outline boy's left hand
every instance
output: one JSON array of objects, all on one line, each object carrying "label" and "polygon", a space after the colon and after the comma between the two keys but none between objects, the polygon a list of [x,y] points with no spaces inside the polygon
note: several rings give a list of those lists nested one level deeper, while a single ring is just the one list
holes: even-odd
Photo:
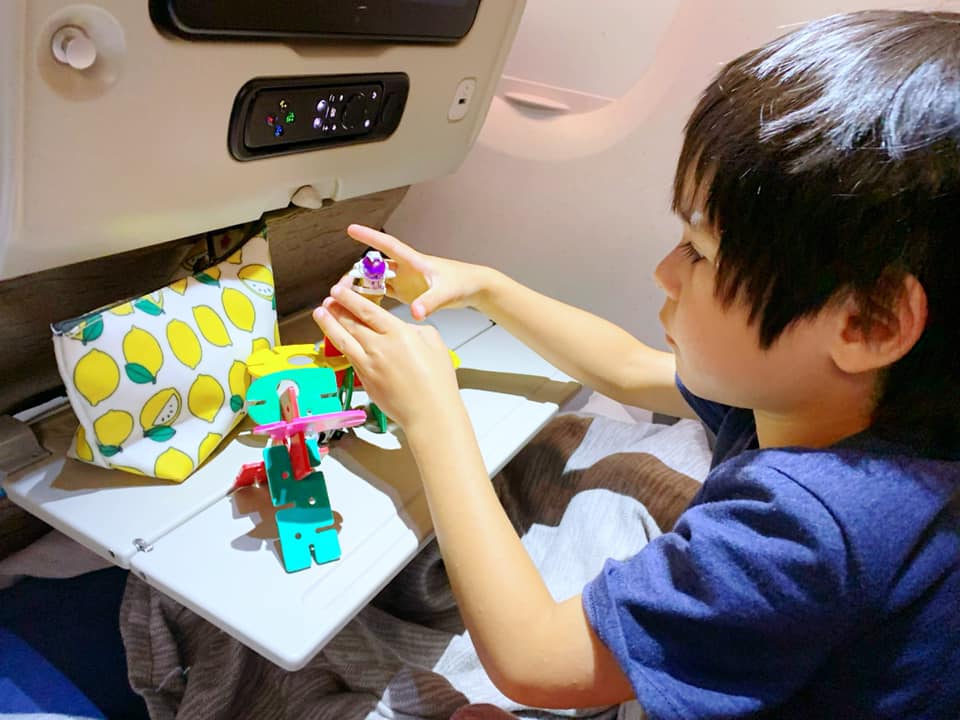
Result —
[{"label": "boy's left hand", "polygon": [[331,295],[313,312],[313,317],[323,332],[353,365],[369,397],[392,419],[406,429],[418,419],[428,419],[446,404],[459,402],[459,390],[449,352],[434,327],[408,324],[343,284],[338,284],[331,289]]}]

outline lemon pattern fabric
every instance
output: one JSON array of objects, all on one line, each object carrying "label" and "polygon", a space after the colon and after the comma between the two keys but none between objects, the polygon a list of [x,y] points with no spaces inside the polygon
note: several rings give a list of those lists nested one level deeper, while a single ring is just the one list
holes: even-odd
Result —
[{"label": "lemon pattern fabric", "polygon": [[108,468],[180,482],[196,470],[213,452],[245,414],[245,393],[251,381],[244,361],[255,350],[275,345],[277,322],[272,271],[266,238],[262,231],[223,262],[143,296],[129,299],[53,326],[55,353],[68,396],[80,423],[68,454],[75,459]]}]

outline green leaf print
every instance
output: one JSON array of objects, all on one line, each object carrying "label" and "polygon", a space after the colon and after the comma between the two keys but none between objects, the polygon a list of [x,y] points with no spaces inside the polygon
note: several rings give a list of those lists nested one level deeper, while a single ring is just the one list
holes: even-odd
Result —
[{"label": "green leaf print", "polygon": [[148,298],[141,298],[133,302],[134,306],[139,310],[151,316],[159,316],[165,311],[156,303]]},{"label": "green leaf print", "polygon": [[138,363],[127,363],[125,366],[125,371],[130,380],[138,384],[143,384],[156,383],[156,377],[145,367]]},{"label": "green leaf print", "polygon": [[111,457],[121,452],[122,451],[122,447],[118,445],[102,445],[98,444],[98,448],[101,454],[105,457]]},{"label": "green leaf print", "polygon": [[145,437],[158,442],[166,442],[173,438],[176,433],[175,429],[166,425],[159,425],[150,428],[143,433]]}]

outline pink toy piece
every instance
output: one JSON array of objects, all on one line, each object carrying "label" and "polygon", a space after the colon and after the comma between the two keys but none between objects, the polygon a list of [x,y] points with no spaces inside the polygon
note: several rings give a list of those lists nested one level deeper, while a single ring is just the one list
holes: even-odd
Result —
[{"label": "pink toy piece", "polygon": [[362,425],[366,420],[366,412],[362,410],[348,410],[339,412],[301,417],[290,421],[281,421],[255,427],[252,432],[258,435],[268,435],[275,440],[282,441],[299,433],[316,433]]},{"label": "pink toy piece", "polygon": [[279,400],[282,420],[289,421],[298,418],[300,414],[298,402],[298,387],[295,385],[291,385],[279,396]]}]

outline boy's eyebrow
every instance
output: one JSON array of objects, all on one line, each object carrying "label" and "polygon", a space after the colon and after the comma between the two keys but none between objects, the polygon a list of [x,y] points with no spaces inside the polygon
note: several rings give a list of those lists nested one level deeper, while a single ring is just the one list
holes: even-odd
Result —
[{"label": "boy's eyebrow", "polygon": [[676,216],[692,228],[697,229],[703,229],[704,215],[701,211],[697,210],[689,211],[691,210],[685,209],[676,209],[673,211]]}]

